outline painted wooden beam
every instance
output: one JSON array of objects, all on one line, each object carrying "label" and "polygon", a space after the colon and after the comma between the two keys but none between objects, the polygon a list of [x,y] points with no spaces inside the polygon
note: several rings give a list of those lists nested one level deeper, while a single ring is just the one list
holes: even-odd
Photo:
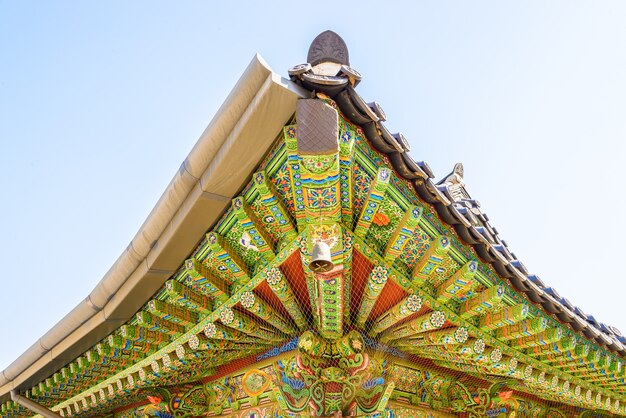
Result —
[{"label": "painted wooden beam", "polygon": [[198,321],[199,318],[197,313],[183,308],[183,307],[164,302],[157,299],[152,299],[146,306],[146,311],[158,317],[168,321],[182,325],[186,327],[195,325]]},{"label": "painted wooden beam", "polygon": [[213,273],[231,286],[233,291],[235,291],[247,283],[250,279],[248,268],[243,260],[227,240],[215,232],[211,232],[205,235],[211,250],[207,258],[202,262]]},{"label": "painted wooden beam", "polygon": [[305,330],[308,324],[293,292],[289,284],[278,266],[271,266],[265,273],[265,280],[267,284],[289,313],[291,317],[301,331]]},{"label": "painted wooden beam", "polygon": [[265,261],[269,262],[275,255],[271,239],[264,226],[250,208],[247,202],[240,196],[232,200],[232,209],[239,223],[247,237],[242,236],[239,243],[244,247],[260,253]]},{"label": "painted wooden beam", "polygon": [[467,341],[469,335],[467,329],[464,327],[452,327],[440,330],[431,331],[426,333],[420,334],[415,338],[411,338],[405,341],[421,345],[444,345],[448,346],[452,345],[461,344]]},{"label": "painted wooden beam", "polygon": [[370,335],[374,336],[382,332],[413,314],[417,313],[421,310],[423,303],[421,297],[416,294],[411,294],[379,316],[374,322],[370,331]]},{"label": "painted wooden beam", "polygon": [[195,350],[205,350],[210,351],[212,355],[219,355],[220,352],[224,350],[245,350],[252,351],[257,348],[263,349],[267,346],[274,344],[274,342],[265,340],[248,338],[247,340],[239,340],[215,338],[209,338],[203,332],[190,338],[188,342],[189,347]]},{"label": "painted wooden beam", "polygon": [[204,264],[199,260],[195,258],[192,258],[185,261],[185,270],[186,274],[185,279],[185,284],[193,288],[202,289],[202,292],[215,301],[216,305],[220,305],[226,301],[230,295],[230,289],[227,283],[220,279],[216,278]]},{"label": "painted wooden beam", "polygon": [[177,304],[185,306],[186,309],[190,309],[203,314],[207,314],[213,310],[213,303],[210,297],[191,288],[175,280],[171,279],[165,283],[165,289],[169,296],[169,300]]},{"label": "painted wooden beam", "polygon": [[538,346],[530,348],[524,351],[528,355],[534,356],[538,358],[560,357],[564,355],[565,353],[572,352],[579,343],[579,338],[574,336],[569,336],[563,338],[557,342],[549,344],[545,346]]},{"label": "painted wooden beam", "polygon": [[248,335],[256,337],[265,340],[277,341],[286,338],[283,334],[277,332],[274,328],[268,327],[249,317],[241,314],[228,307],[220,308],[219,314],[220,320],[226,326],[242,332]]},{"label": "painted wooden beam", "polygon": [[343,277],[342,271],[326,274],[316,274],[315,279],[317,287],[316,293],[317,297],[313,306],[315,306],[319,320],[319,332],[321,336],[328,339],[335,340],[343,336],[343,324],[345,304]]},{"label": "painted wooden beam", "polygon": [[542,345],[553,343],[561,339],[563,335],[561,328],[551,328],[530,336],[521,337],[511,340],[510,341],[510,346],[517,349],[527,348]]},{"label": "painted wooden beam", "polygon": [[[137,351],[144,353],[152,353],[158,350],[158,345],[145,342],[139,342],[132,340],[134,339],[125,338],[120,335],[113,335],[109,335],[105,340],[107,344],[113,348],[119,348],[117,349]],[[83,370],[83,366],[78,366],[78,371]],[[69,364],[75,364],[74,362]]]},{"label": "painted wooden beam", "polygon": [[[263,340],[253,336],[248,335],[235,329],[222,325],[218,322],[209,322],[204,326],[202,334],[208,339],[219,339],[232,340],[241,342],[252,343],[263,341]],[[189,338],[200,338],[198,334],[194,334]]]},{"label": "painted wooden beam", "polygon": [[363,329],[367,320],[369,317],[371,312],[387,281],[389,273],[388,269],[384,265],[379,265],[373,267],[366,281],[365,287],[358,312],[356,318],[356,324],[359,328]]},{"label": "painted wooden beam", "polygon": [[414,267],[411,275],[420,285],[428,281],[430,274],[434,272],[443,262],[450,247],[450,242],[447,236],[436,236],[431,242],[429,247],[417,262]]},{"label": "painted wooden beam", "polygon": [[478,319],[478,328],[484,331],[497,329],[509,325],[514,324],[524,319],[529,315],[530,311],[527,304],[518,304],[514,306],[507,306],[496,312],[487,312]]},{"label": "painted wooden beam", "polygon": [[381,335],[381,342],[387,342],[429,331],[442,327],[446,321],[445,314],[440,311],[434,311],[420,316],[412,320],[397,326],[388,330]]},{"label": "painted wooden beam", "polygon": [[260,298],[251,291],[245,291],[240,298],[240,303],[243,308],[270,324],[281,332],[287,335],[292,336],[296,334],[296,329],[290,321],[285,318],[267,303]]},{"label": "painted wooden beam", "polygon": [[291,187],[293,192],[294,206],[296,222],[299,233],[305,230],[307,224],[306,220],[305,203],[302,187],[302,176],[300,168],[300,158],[298,154],[297,131],[297,125],[288,125],[283,128],[283,132],[287,153],[287,166],[290,178]]},{"label": "painted wooden beam", "polygon": [[[119,332],[122,337],[138,342],[145,342],[156,345],[167,344],[171,342],[171,339],[169,335],[156,331],[152,331],[143,327],[126,324],[120,327]],[[91,352],[93,356],[99,356],[97,352],[92,352]]]},{"label": "painted wooden beam", "polygon": [[355,235],[360,238],[365,238],[366,235],[381,204],[384,198],[386,190],[389,184],[391,172],[387,167],[379,167],[375,178],[371,185],[367,196],[364,201],[362,210],[357,220],[354,230]]},{"label": "painted wooden beam", "polygon": [[141,326],[151,330],[165,333],[176,337],[186,332],[186,327],[180,324],[169,321],[145,311],[141,311],[136,314],[137,323]]},{"label": "painted wooden beam", "polygon": [[351,130],[345,130],[340,134],[339,141],[339,154],[340,176],[341,215],[341,220],[346,227],[351,228],[353,224],[354,213],[352,204],[353,200],[353,179],[352,168],[354,157],[354,146],[356,134]]},{"label": "painted wooden beam", "polygon": [[507,325],[496,330],[495,333],[495,337],[503,341],[531,336],[547,329],[549,324],[548,319],[541,317],[529,320],[523,320],[511,325]]},{"label": "painted wooden beam", "polygon": [[591,350],[591,344],[584,342],[586,343],[579,344],[571,350],[566,351],[559,355],[548,354],[539,356],[538,360],[539,360],[546,364],[549,364],[553,367],[564,370],[574,370],[579,367],[586,367],[586,360]]},{"label": "painted wooden beam", "polygon": [[469,261],[439,286],[436,291],[436,298],[437,302],[442,303],[462,296],[476,288],[479,284],[475,278],[476,276],[478,265],[476,261],[472,260]]},{"label": "painted wooden beam", "polygon": [[392,264],[403,252],[407,243],[413,237],[424,210],[416,206],[410,206],[405,212],[395,229],[388,242],[384,252],[384,258],[388,263]]},{"label": "painted wooden beam", "polygon": [[289,242],[296,238],[297,234],[297,230],[292,223],[289,213],[284,207],[277,195],[265,172],[263,171],[258,171],[252,175],[254,186],[258,192],[264,206],[268,208],[275,220],[278,229],[283,236],[277,247],[282,249],[282,244]]},{"label": "painted wooden beam", "polygon": [[469,318],[487,313],[493,310],[498,303],[501,302],[504,295],[504,287],[501,285],[495,285],[477,294],[470,298],[468,298],[460,304],[458,311],[459,316],[465,320]]}]

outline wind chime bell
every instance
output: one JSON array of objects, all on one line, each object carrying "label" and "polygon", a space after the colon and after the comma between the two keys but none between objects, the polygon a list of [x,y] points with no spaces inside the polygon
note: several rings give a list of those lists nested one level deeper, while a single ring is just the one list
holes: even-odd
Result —
[{"label": "wind chime bell", "polygon": [[329,271],[333,269],[334,265],[331,259],[331,253],[330,248],[328,244],[322,241],[317,241],[314,245],[312,252],[312,259],[309,265],[309,267],[313,272],[318,273],[324,273]]}]

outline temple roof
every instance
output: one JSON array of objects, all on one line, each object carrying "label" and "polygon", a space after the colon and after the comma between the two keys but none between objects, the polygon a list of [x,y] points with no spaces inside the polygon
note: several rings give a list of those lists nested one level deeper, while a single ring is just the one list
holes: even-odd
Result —
[{"label": "temple roof", "polygon": [[[409,143],[402,133],[392,133],[385,127],[386,115],[377,101],[368,102],[359,95],[354,88],[360,80],[360,74],[350,83],[349,63],[345,62],[340,75],[322,80],[311,79],[311,75],[322,74],[312,69],[302,73],[303,64],[291,70],[292,79],[313,90],[328,92],[336,101],[343,114],[352,122],[362,127],[368,139],[377,150],[386,154],[397,172],[403,177],[413,182],[421,198],[434,205],[441,219],[451,225],[466,243],[471,244],[481,258],[492,264],[501,277],[508,279],[517,289],[525,293],[531,301],[540,305],[547,313],[554,314],[560,320],[599,344],[621,355],[626,355],[626,339],[617,328],[597,321],[545,283],[536,275],[531,273],[509,248],[507,244],[499,235],[497,229],[490,224],[487,214],[483,213],[477,200],[471,198],[463,180],[464,169],[461,163],[456,164],[451,173],[436,181],[434,174],[426,162],[414,160],[409,153],[410,149]],[[312,45],[312,49],[319,38],[333,32],[327,31],[318,36]],[[331,62],[339,62],[338,57]]]},{"label": "temple roof", "polygon": [[[0,400],[6,401],[12,389],[65,414],[95,414],[112,407],[104,398],[133,402],[139,382],[167,383],[167,370],[182,380],[210,379],[233,361],[253,361],[271,357],[272,347],[284,345],[311,329],[323,340],[341,340],[347,330],[363,332],[369,345],[432,360],[436,366],[474,375],[508,375],[520,380],[520,391],[586,408],[596,404],[579,396],[583,388],[609,402],[600,408],[623,413],[618,401],[623,395],[625,339],[616,328],[597,322],[526,269],[510,250],[466,188],[462,163],[438,181],[427,163],[412,159],[407,138],[385,128],[386,115],[378,103],[365,101],[355,90],[362,76],[350,66],[345,42],[330,30],[318,35],[309,50],[308,62],[289,69],[290,81],[277,76],[257,55],[189,155],[133,241],[90,295],[7,369],[0,376]],[[573,397],[543,386],[547,373],[557,380],[577,385],[579,394]],[[467,354],[481,345],[496,359],[494,368]],[[203,370],[197,371],[188,353],[201,347]],[[469,351],[431,347],[449,344],[474,344]],[[322,253],[329,270],[316,272],[313,261]],[[13,405],[3,416],[28,415]],[[320,294],[344,295],[327,303]],[[335,303],[342,308],[338,318],[329,307]],[[558,365],[566,356],[573,364]]]}]

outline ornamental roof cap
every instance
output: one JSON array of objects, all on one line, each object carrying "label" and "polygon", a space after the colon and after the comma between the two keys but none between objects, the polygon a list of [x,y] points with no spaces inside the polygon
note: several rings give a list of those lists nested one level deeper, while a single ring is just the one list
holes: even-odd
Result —
[{"label": "ornamental roof cap", "polygon": [[349,65],[349,56],[348,49],[344,40],[336,33],[330,30],[328,30],[319,34],[310,45],[307,57],[307,62],[314,66],[326,62],[331,62],[343,65]]}]

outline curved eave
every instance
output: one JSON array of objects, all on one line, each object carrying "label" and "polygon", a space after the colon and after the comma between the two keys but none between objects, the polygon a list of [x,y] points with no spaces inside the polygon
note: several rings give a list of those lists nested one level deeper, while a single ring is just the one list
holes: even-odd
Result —
[{"label": "curved eave", "polygon": [[0,403],[8,400],[10,391],[32,386],[77,357],[131,318],[175,271],[194,248],[208,229],[217,221],[229,204],[250,178],[250,174],[268,151],[285,123],[294,114],[296,99],[310,95],[308,91],[274,73],[260,56],[256,55],[206,129],[129,245],[89,295],[0,374]]},{"label": "curved eave", "polygon": [[[379,106],[377,102],[367,103],[351,85],[342,90],[329,92],[345,116],[352,122],[361,127],[365,135],[376,150],[386,155],[397,173],[402,177],[412,182],[419,195],[424,201],[433,204],[442,220],[453,227],[457,233],[467,244],[471,245],[482,260],[492,265],[501,277],[508,280],[515,288],[549,315],[553,315],[562,323],[585,336],[588,340],[622,356],[626,357],[626,338],[615,328],[598,322],[591,316],[585,314],[556,292],[553,288],[546,286],[535,276],[530,274],[525,267],[508,248],[507,244],[500,238],[497,230],[490,225],[487,215],[481,212],[476,201],[469,199],[457,201],[449,194],[445,186],[433,181],[434,175],[427,163],[413,160],[409,153],[409,146],[402,134],[391,134],[383,124],[384,114],[378,115],[376,111]],[[324,86],[314,86],[324,91]]]}]

